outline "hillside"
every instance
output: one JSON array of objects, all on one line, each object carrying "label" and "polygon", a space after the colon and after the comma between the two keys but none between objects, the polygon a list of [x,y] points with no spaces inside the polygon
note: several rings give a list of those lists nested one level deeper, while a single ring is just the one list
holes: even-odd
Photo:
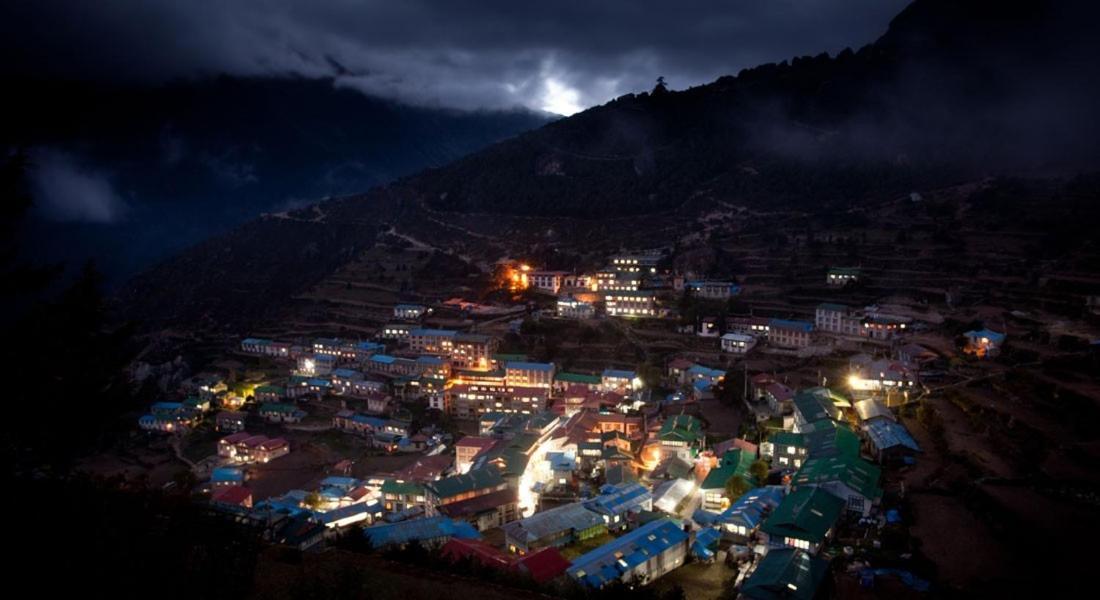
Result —
[{"label": "hillside", "polygon": [[334,273],[363,261],[384,263],[395,233],[481,268],[508,253],[573,253],[575,259],[622,246],[657,246],[705,241],[708,214],[833,218],[851,208],[891,200],[914,190],[927,190],[1004,174],[1060,175],[1097,168],[1097,84],[1082,77],[1083,63],[1096,54],[1096,41],[1088,34],[1087,3],[918,0],[899,15],[880,39],[862,49],[760,66],[678,93],[662,89],[623,97],[366,194],[250,223],[234,234],[214,238],[136,278],[120,295],[129,315],[154,325],[197,324],[229,330],[262,320]]}]

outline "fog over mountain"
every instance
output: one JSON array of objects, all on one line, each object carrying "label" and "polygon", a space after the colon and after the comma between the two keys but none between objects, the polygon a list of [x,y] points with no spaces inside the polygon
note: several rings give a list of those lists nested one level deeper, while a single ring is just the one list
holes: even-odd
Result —
[{"label": "fog over mountain", "polygon": [[125,0],[79,3],[49,1],[8,4],[0,10],[0,46],[7,58],[3,71],[49,79],[148,82],[215,75],[334,77],[339,85],[407,103],[468,109],[521,107],[567,114],[646,88],[661,74],[676,88],[699,84],[746,67],[807,53],[832,52],[868,42],[906,4],[905,0],[791,0],[714,2],[691,0],[673,5],[655,0],[626,0],[546,2],[413,0],[403,2],[270,0],[218,1]]}]

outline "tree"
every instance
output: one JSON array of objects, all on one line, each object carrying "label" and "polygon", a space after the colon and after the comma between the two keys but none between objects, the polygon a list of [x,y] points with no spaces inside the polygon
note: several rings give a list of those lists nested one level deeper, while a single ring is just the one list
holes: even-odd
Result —
[{"label": "tree", "polygon": [[667,93],[668,91],[667,85],[663,76],[659,76],[656,81],[656,84],[651,93],[655,96],[663,95]]},{"label": "tree", "polygon": [[304,498],[303,502],[308,508],[314,509],[321,505],[321,498],[319,492],[313,491],[308,494]]},{"label": "tree", "polygon": [[749,483],[742,475],[735,475],[726,482],[725,488],[727,495],[731,500],[735,500],[743,495],[750,490],[752,486]]},{"label": "tree", "polygon": [[766,483],[769,473],[769,465],[764,459],[757,459],[750,467],[749,472],[758,483],[762,485]]}]

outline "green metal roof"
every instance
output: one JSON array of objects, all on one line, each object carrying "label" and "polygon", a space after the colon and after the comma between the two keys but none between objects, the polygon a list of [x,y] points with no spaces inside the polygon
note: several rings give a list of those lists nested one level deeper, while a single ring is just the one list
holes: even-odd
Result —
[{"label": "green metal roof", "polygon": [[883,490],[877,485],[881,475],[880,468],[856,456],[840,454],[832,457],[810,459],[806,461],[795,475],[792,482],[796,486],[818,485],[834,481],[839,481],[868,499],[880,498]]},{"label": "green metal roof", "polygon": [[693,416],[687,415],[676,415],[665,420],[659,433],[659,439],[669,441],[681,441],[691,443],[698,441],[703,435],[701,422]]},{"label": "green metal roof", "polygon": [[452,476],[429,483],[428,485],[438,498],[447,498],[475,490],[496,487],[503,483],[499,470],[494,466],[490,465],[479,469],[472,470],[465,474]]},{"label": "green metal roof", "polygon": [[755,480],[749,473],[750,468],[755,459],[752,455],[741,449],[734,449],[726,452],[721,459],[719,465],[712,469],[702,483],[701,489],[709,489],[724,488],[727,482],[735,476],[741,476],[751,485],[755,485]]},{"label": "green metal roof", "polygon": [[815,544],[823,541],[826,535],[840,517],[845,505],[843,500],[820,488],[806,487],[797,490],[786,496],[765,522],[761,529],[770,536],[795,538],[808,541]]},{"label": "green metal roof", "polygon": [[791,599],[796,600],[813,600],[828,570],[828,562],[811,556],[803,550],[792,548],[772,549],[758,564],[752,575],[742,584],[740,592],[745,597],[755,600]]},{"label": "green metal roof", "polygon": [[804,435],[783,430],[775,432],[769,435],[767,440],[777,446],[788,446],[805,447],[805,442]]},{"label": "green metal roof", "polygon": [[559,372],[554,375],[554,380],[569,383],[596,385],[601,384],[601,377],[597,375],[567,372]]},{"label": "green metal roof", "polygon": [[859,437],[844,424],[840,424],[827,420],[816,422],[813,431],[807,433],[803,436],[807,449],[807,455],[811,458],[820,458],[841,455],[855,457],[859,456],[861,443]]},{"label": "green metal roof", "polygon": [[392,479],[386,479],[380,488],[382,493],[386,494],[409,495],[418,495],[423,494],[424,490],[422,486],[414,482]]}]

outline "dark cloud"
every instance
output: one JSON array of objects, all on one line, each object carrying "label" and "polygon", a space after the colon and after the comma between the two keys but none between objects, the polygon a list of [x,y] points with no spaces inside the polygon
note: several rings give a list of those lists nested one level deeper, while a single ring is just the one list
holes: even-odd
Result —
[{"label": "dark cloud", "polygon": [[498,108],[518,105],[564,112],[600,103],[623,93],[648,89],[660,74],[675,88],[689,87],[764,62],[864,45],[877,37],[908,0],[604,0],[521,2],[514,0],[457,1],[453,0],[235,0],[99,0],[95,2],[42,1],[9,2],[0,7],[0,43],[8,72],[51,78],[89,78],[99,80],[156,81],[221,73],[244,75],[291,73],[307,76],[336,76],[339,84],[403,101],[460,108]]},{"label": "dark cloud", "polygon": [[125,212],[126,204],[116,190],[107,174],[89,167],[70,154],[53,148],[36,148],[31,154],[32,163],[31,180],[38,201],[36,208],[47,219],[55,221],[106,224],[117,222]]}]

